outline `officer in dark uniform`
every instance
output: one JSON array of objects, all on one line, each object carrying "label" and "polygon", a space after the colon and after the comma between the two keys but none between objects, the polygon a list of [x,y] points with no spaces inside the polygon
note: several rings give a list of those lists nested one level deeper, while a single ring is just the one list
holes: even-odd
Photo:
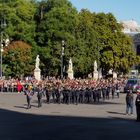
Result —
[{"label": "officer in dark uniform", "polygon": [[99,103],[101,96],[101,92],[102,92],[100,87],[98,87],[97,94],[97,100]]},{"label": "officer in dark uniform", "polygon": [[31,101],[33,94],[34,94],[32,90],[32,86],[30,85],[28,85],[27,88],[26,87],[24,91],[26,96],[27,102],[27,109],[30,109],[31,107]]},{"label": "officer in dark uniform", "polygon": [[78,105],[79,101],[79,91],[78,87],[75,87],[74,94],[74,104]]},{"label": "officer in dark uniform", "polygon": [[92,93],[93,101],[96,102],[97,92],[97,87],[93,89]]},{"label": "officer in dark uniform", "polygon": [[114,99],[115,93],[115,86],[113,84],[111,89],[112,95],[112,99]]},{"label": "officer in dark uniform", "polygon": [[102,92],[103,102],[105,100],[106,94],[106,86],[104,84],[102,88]]},{"label": "officer in dark uniform", "polygon": [[56,91],[56,101],[59,105],[61,102],[61,89],[59,85],[58,84]]},{"label": "officer in dark uniform", "polygon": [[140,122],[140,90],[138,91],[137,92],[137,96],[135,101],[136,109],[137,117],[137,121]]},{"label": "officer in dark uniform", "polygon": [[65,86],[64,86],[62,91],[63,99],[62,98],[64,105],[67,101],[67,95],[66,97],[67,92],[66,94],[67,90]]},{"label": "officer in dark uniform", "polygon": [[42,98],[44,95],[44,91],[41,86],[40,84],[37,88],[36,92],[37,92],[38,103],[38,107],[41,107],[42,105]]},{"label": "officer in dark uniform", "polygon": [[109,99],[110,89],[111,89],[109,85],[106,87],[106,99],[110,100]]},{"label": "officer in dark uniform", "polygon": [[49,85],[45,87],[46,100],[46,101],[49,105],[50,102],[51,94],[51,86]]},{"label": "officer in dark uniform", "polygon": [[116,86],[116,90],[117,96],[119,99],[120,89],[119,84],[117,82]]},{"label": "officer in dark uniform", "polygon": [[134,93],[130,92],[126,94],[126,114],[129,114],[129,110],[130,110],[130,114],[133,114],[133,94]]},{"label": "officer in dark uniform", "polygon": [[82,96],[81,97],[82,101],[81,99],[82,103],[85,103],[85,87],[83,86],[81,90],[82,94],[81,92]]},{"label": "officer in dark uniform", "polygon": [[85,94],[84,96],[84,91],[83,87],[80,87],[79,92],[79,103],[84,103],[84,98]]},{"label": "officer in dark uniform", "polygon": [[71,103],[72,93],[70,87],[68,85],[67,90],[66,94],[67,92],[66,97],[67,95],[66,99],[67,97],[67,104],[70,104]]}]

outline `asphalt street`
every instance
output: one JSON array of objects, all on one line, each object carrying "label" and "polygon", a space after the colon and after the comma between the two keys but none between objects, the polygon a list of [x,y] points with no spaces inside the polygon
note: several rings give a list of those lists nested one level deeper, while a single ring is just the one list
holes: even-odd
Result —
[{"label": "asphalt street", "polygon": [[121,94],[119,100],[118,98],[107,100],[104,102],[93,104],[65,105],[63,104],[46,104],[44,97],[44,102],[42,108],[37,108],[37,99],[35,95],[32,100],[32,108],[28,110],[26,107],[26,100],[25,95],[21,94],[4,93],[0,93],[0,140],[140,140],[140,123],[136,122],[136,114],[134,110],[134,116],[125,115],[125,94]]}]

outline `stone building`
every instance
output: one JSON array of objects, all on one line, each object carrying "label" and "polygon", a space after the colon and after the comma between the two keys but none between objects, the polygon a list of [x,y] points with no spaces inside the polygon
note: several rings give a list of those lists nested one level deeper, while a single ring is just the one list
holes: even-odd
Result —
[{"label": "stone building", "polygon": [[[140,55],[140,24],[139,26],[137,22],[133,20],[128,20],[130,21],[123,21],[121,22],[123,26],[124,27],[123,32],[131,37],[133,41],[133,43],[132,47],[134,51],[135,51],[137,55]],[[140,71],[140,67],[139,66],[135,66],[131,69],[139,69]]]},{"label": "stone building", "polygon": [[133,46],[132,46],[137,55],[140,55],[140,27],[137,22],[133,20],[128,20],[130,21],[123,21],[121,22],[123,26],[124,27],[123,32],[131,37],[132,37],[133,41]]}]

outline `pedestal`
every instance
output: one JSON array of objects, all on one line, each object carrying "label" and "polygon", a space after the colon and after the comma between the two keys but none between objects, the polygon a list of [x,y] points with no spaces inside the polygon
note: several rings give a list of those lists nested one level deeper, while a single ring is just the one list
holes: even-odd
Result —
[{"label": "pedestal", "polygon": [[100,68],[99,73],[99,79],[102,79],[103,78],[102,74],[102,70]]},{"label": "pedestal", "polygon": [[113,78],[117,79],[115,78],[117,78],[117,73],[115,72],[113,72]]},{"label": "pedestal", "polygon": [[69,79],[73,79],[74,78],[73,74],[73,70],[68,70],[68,77]]},{"label": "pedestal", "polygon": [[96,81],[98,78],[98,71],[94,71],[93,73],[93,77]]},{"label": "pedestal", "polygon": [[34,72],[34,76],[36,80],[40,81],[41,79],[41,70],[38,68],[39,69],[35,68]]}]

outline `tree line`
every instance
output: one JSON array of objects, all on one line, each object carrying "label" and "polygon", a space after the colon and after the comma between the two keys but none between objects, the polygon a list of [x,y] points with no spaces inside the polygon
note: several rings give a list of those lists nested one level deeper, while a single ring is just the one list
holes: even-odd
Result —
[{"label": "tree line", "polygon": [[107,74],[110,69],[118,73],[124,74],[128,72],[131,66],[135,65],[139,63],[139,58],[134,52],[132,48],[132,39],[123,33],[122,30],[123,26],[118,22],[112,13],[99,13],[91,12],[87,9],[82,9],[79,13],[69,0],[45,0],[41,1],[33,0],[2,0],[0,3],[0,17],[1,23],[6,22],[6,26],[1,26],[0,31],[5,33],[9,37],[10,41],[9,45],[4,47],[3,58],[3,72],[5,76],[17,76],[21,75],[25,76],[29,75],[33,75],[34,68],[36,55],[39,55],[41,63],[40,66],[42,75],[47,76],[59,76],[60,74],[61,56],[62,40],[66,41],[65,42],[64,61],[65,72],[67,71],[69,59],[72,58],[74,70],[75,77],[87,77],[88,74],[93,72],[94,66],[94,61],[96,60],[100,68],[102,68],[103,73]]}]

